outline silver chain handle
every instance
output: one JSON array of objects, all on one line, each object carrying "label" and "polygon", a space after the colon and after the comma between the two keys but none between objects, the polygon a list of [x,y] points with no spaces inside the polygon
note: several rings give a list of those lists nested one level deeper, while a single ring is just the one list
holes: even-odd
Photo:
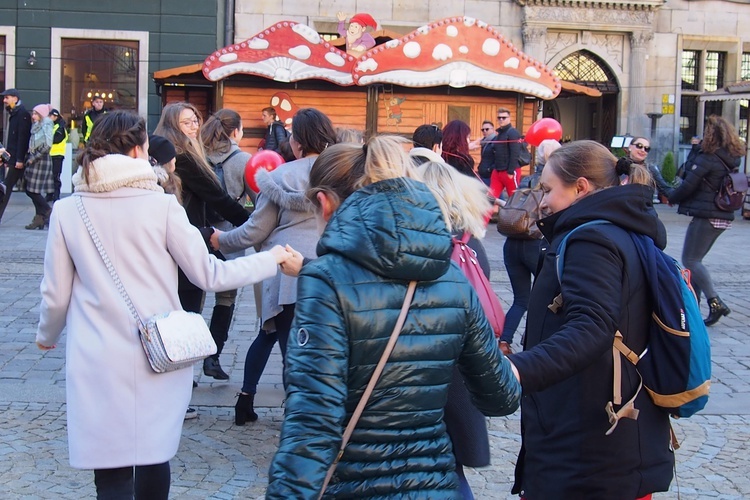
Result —
[{"label": "silver chain handle", "polygon": [[83,204],[82,198],[80,195],[76,197],[76,204],[84,224],[112,279],[118,291],[126,303],[132,315],[137,322],[139,331],[148,338],[148,332],[141,319],[121,281],[118,274],[110,260],[92,224]]}]

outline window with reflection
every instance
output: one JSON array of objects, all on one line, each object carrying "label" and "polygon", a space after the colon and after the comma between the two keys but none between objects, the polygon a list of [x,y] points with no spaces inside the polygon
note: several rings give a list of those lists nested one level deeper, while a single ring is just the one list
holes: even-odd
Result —
[{"label": "window with reflection", "polygon": [[619,91],[616,79],[606,63],[593,53],[583,50],[572,54],[565,58],[555,67],[555,71],[560,79],[599,90],[603,93],[615,93]]},{"label": "window with reflection", "polygon": [[682,53],[682,81],[681,88],[684,90],[692,90],[696,91],[699,90],[698,85],[698,71],[699,51],[684,50]]},{"label": "window with reflection", "polygon": [[726,56],[726,52],[707,52],[706,59],[706,72],[704,84],[705,91],[714,91],[720,88],[724,87],[724,71]]},{"label": "window with reflection", "polygon": [[91,101],[94,96],[101,96],[104,101],[104,106],[106,110],[121,109],[137,111],[138,105],[138,77],[139,53],[137,41],[78,39],[62,39],[62,64],[61,113],[77,127],[85,112],[92,107]]}]

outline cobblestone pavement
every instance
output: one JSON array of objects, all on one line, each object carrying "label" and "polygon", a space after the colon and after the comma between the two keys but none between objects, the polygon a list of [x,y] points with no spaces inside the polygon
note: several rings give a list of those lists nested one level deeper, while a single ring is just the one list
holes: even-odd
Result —
[{"label": "cobblestone pavement", "polygon": [[[68,465],[64,397],[64,339],[57,349],[43,354],[33,344],[39,307],[39,290],[46,231],[26,231],[23,227],[34,215],[28,198],[15,192],[0,226],[0,413],[0,499],[65,499],[94,498],[93,473],[71,469]],[[747,277],[745,272],[750,228],[749,221],[739,220],[720,238],[706,260],[722,297],[733,313],[711,329],[713,356],[713,382],[711,399],[706,410],[694,417],[673,422],[682,446],[677,452],[677,479],[668,493],[655,494],[654,499],[677,499],[677,484],[682,499],[750,499],[750,453],[750,348],[744,338],[748,335]],[[179,452],[172,462],[172,498],[262,498],[265,489],[267,468],[275,450],[283,417],[280,358],[275,350],[258,391],[259,421],[242,427],[233,426],[233,399],[241,384],[244,355],[257,330],[252,288],[241,290],[236,317],[221,361],[231,377],[227,383],[206,379],[196,367],[195,378],[200,384],[194,391],[193,401],[200,418],[186,422]],[[466,471],[478,499],[516,498],[509,494],[515,457],[520,445],[518,413],[510,417],[489,419],[493,459],[491,467]],[[485,243],[491,258],[493,285],[508,308],[512,293],[501,260],[502,237],[490,229]],[[657,208],[668,227],[670,241],[668,252],[679,258],[688,218],[676,214],[676,209],[664,206]],[[210,293],[205,311],[210,314],[212,297]]]}]

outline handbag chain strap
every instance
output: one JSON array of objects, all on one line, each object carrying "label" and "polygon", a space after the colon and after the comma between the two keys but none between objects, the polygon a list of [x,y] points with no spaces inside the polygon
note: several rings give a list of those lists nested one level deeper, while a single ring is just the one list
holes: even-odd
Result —
[{"label": "handbag chain strap", "polygon": [[399,316],[383,353],[355,410],[343,434],[342,441],[337,455],[334,461],[328,470],[322,487],[319,494],[318,499],[322,498],[348,443],[370,397],[394,348],[403,326],[415,292],[417,281],[410,281],[407,290],[405,298],[400,311]]},{"label": "handbag chain strap", "polygon": [[119,277],[117,272],[109,258],[96,232],[83,204],[82,198],[80,195],[76,197],[76,204],[85,226],[115,285],[118,291],[126,303],[131,314],[135,318],[140,332],[148,337],[148,333]]}]

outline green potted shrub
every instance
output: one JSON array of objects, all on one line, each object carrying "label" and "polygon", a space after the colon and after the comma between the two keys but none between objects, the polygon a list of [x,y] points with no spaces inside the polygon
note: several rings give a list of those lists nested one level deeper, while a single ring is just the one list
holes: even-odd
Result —
[{"label": "green potted shrub", "polygon": [[671,151],[666,153],[662,161],[661,168],[661,174],[664,179],[668,184],[673,185],[675,184],[676,172],[676,167],[674,159],[674,155]]}]

